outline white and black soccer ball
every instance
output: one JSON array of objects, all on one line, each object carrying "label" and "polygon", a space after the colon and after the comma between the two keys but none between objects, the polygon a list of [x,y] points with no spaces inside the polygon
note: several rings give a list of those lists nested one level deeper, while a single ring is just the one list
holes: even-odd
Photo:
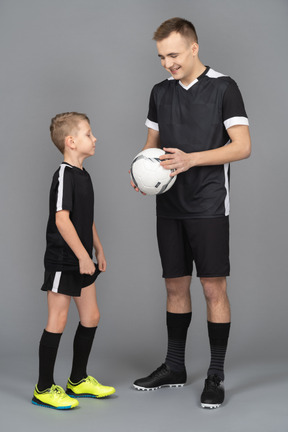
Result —
[{"label": "white and black soccer ball", "polygon": [[169,190],[176,181],[177,176],[170,177],[172,170],[167,170],[161,166],[159,156],[166,154],[162,149],[154,148],[150,148],[139,152],[132,162],[130,172],[131,178],[136,187],[142,192],[148,195],[154,195],[161,194]]}]

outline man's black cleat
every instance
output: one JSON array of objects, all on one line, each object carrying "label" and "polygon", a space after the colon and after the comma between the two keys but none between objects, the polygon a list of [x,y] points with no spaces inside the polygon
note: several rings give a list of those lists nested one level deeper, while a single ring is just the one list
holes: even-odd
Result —
[{"label": "man's black cleat", "polygon": [[224,400],[225,394],[223,383],[220,378],[216,375],[209,375],[205,381],[205,385],[201,397],[201,406],[204,408],[209,408],[211,409],[220,407]]},{"label": "man's black cleat", "polygon": [[186,382],[187,377],[186,370],[179,372],[174,371],[169,368],[169,366],[164,363],[157,369],[148,376],[137,380],[133,384],[136,389],[146,391],[154,390],[158,389],[162,387],[183,387]]}]

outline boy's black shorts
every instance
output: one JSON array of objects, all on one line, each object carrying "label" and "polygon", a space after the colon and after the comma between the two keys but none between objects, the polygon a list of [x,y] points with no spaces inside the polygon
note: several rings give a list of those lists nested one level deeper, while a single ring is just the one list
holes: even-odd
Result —
[{"label": "boy's black shorts", "polygon": [[193,260],[195,263],[198,277],[222,277],[229,276],[230,272],[229,251],[229,216],[224,217],[195,219],[179,219],[157,218],[157,237],[164,278],[173,278],[192,275],[193,265]]},{"label": "boy's black shorts", "polygon": [[99,269],[97,264],[95,264],[95,273],[92,275],[82,274],[78,271],[49,271],[45,270],[44,277],[44,282],[41,288],[42,291],[50,291],[75,297],[81,296],[81,290],[95,282],[96,279],[101,272]]}]

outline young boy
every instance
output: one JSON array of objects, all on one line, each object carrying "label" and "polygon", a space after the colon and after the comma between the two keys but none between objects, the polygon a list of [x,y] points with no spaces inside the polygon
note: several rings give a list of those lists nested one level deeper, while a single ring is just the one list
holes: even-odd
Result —
[{"label": "young boy", "polygon": [[[96,139],[92,133],[88,117],[84,114],[72,112],[55,115],[51,122],[50,129],[52,141],[64,156],[64,161],[54,175],[50,192],[50,212],[46,234],[47,244],[44,261],[45,267],[44,283],[41,289],[47,291],[48,309],[48,321],[40,342],[39,353],[39,377],[32,400],[33,404],[56,409],[71,409],[78,405],[77,397],[94,397],[99,398],[108,396],[116,392],[113,387],[103,386],[94,378],[87,375],[86,369],[96,329],[100,318],[96,295],[95,281],[99,273],[106,271],[106,261],[101,243],[93,220],[94,204],[93,186],[89,175],[83,167],[83,161],[94,154]],[[66,392],[54,382],[54,366],[60,339],[66,324],[71,297],[73,297],[79,314],[80,321],[74,338],[72,370],[68,380]],[[96,266],[92,260],[92,254],[94,246],[97,262]]]}]

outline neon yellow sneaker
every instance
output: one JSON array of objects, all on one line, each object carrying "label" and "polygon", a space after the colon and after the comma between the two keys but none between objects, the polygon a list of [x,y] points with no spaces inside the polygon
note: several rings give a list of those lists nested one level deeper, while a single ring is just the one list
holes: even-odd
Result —
[{"label": "neon yellow sneaker", "polygon": [[77,383],[72,383],[69,378],[67,385],[66,393],[72,397],[83,397],[102,398],[111,395],[115,392],[115,388],[103,385],[99,383],[96,379],[91,376],[89,376]]},{"label": "neon yellow sneaker", "polygon": [[67,410],[75,407],[80,403],[76,399],[69,397],[65,392],[61,386],[53,385],[48,389],[42,392],[38,391],[37,384],[34,391],[34,395],[32,399],[32,403],[39,406],[56,409],[61,410]]}]

